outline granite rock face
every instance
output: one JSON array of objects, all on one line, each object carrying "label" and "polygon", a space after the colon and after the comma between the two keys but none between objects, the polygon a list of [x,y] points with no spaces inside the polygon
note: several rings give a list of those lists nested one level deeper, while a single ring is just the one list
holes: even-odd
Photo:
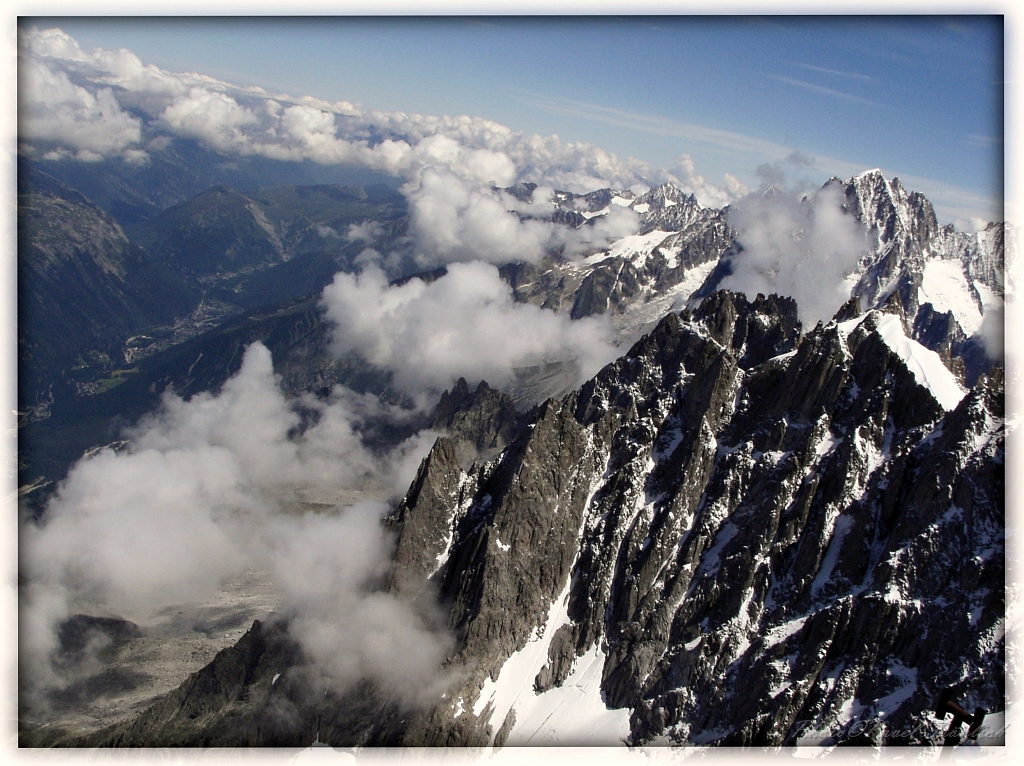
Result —
[{"label": "granite rock face", "polygon": [[[502,267],[502,276],[509,282],[517,299],[568,313],[574,318],[607,314],[623,340],[651,327],[672,308],[690,302],[692,306],[718,289],[740,248],[730,223],[730,209],[703,207],[694,196],[666,183],[638,197],[630,191],[605,189],[582,196],[558,191],[553,200],[552,220],[580,229],[594,225],[619,207],[637,214],[637,234],[587,252],[581,262],[554,255],[537,264],[510,264]],[[833,178],[824,186],[838,189],[846,211],[865,228],[867,246],[859,261],[851,294],[858,302],[858,312],[898,302],[907,318],[910,336],[943,356],[965,384],[971,385],[994,364],[999,354],[984,347],[982,317],[997,310],[1004,296],[1004,254],[1013,247],[1014,232],[1000,221],[974,233],[939,225],[931,202],[919,192],[908,191],[898,178],[887,179],[876,169],[845,180]],[[511,190],[519,199],[530,200],[534,189],[527,183]]]},{"label": "granite rock face", "polygon": [[[951,225],[939,226],[931,202],[919,192],[907,192],[898,178],[886,180],[878,170],[865,172],[848,181],[831,180],[828,185],[838,185],[844,192],[847,209],[867,228],[872,247],[861,259],[858,284],[852,289],[864,309],[880,307],[896,295],[908,318],[912,338],[944,356],[968,385],[973,385],[981,374],[991,368],[995,354],[986,354],[974,321],[1003,299],[1004,289],[1004,262],[1007,230],[1004,222],[992,223],[978,233],[959,232]],[[962,282],[962,294],[955,297],[936,292],[937,281],[928,273]]]},{"label": "granite rock face", "polygon": [[490,387],[484,380],[471,392],[465,378],[460,378],[450,392],[444,391],[430,419],[429,428],[446,434],[453,440],[457,454],[463,462],[481,456],[491,456],[505,447],[515,435],[520,417],[513,400],[506,394]]},{"label": "granite rock face", "polygon": [[[656,322],[678,298],[687,299],[733,242],[724,211],[702,206],[694,197],[667,183],[638,196],[629,191],[605,189],[583,195],[555,192],[550,219],[578,229],[594,225],[617,208],[626,208],[636,213],[637,231],[609,248],[596,246],[580,255],[589,256],[582,261],[550,256],[538,264],[520,263],[502,266],[501,275],[511,285],[516,299],[567,313],[574,318],[607,314],[622,337],[630,336],[646,324]],[[508,190],[522,200],[531,200],[535,188],[526,183]]]},{"label": "granite rock face", "polygon": [[[791,299],[717,292],[692,311],[670,314],[620,358],[575,392],[532,409],[496,458],[463,467],[452,439],[440,437],[388,524],[396,536],[396,556],[385,587],[398,597],[436,601],[456,642],[446,662],[451,684],[427,709],[405,709],[368,683],[341,694],[310,695],[303,685],[303,661],[282,626],[255,625],[245,639],[136,722],[98,737],[104,744],[309,744],[315,738],[331,744],[477,745],[515,743],[530,723],[525,701],[557,691],[588,656],[600,658],[600,697],[606,707],[629,711],[628,742],[739,745],[852,742],[919,742],[935,732],[921,723],[942,689],[952,688],[965,708],[1004,709],[1004,469],[1003,380],[997,367],[966,391],[935,355],[909,338],[902,315],[874,310],[801,333]],[[473,395],[459,385],[436,415],[447,423]],[[267,729],[267,716],[287,707],[286,728]],[[548,647],[533,665],[523,665],[524,652],[537,645]],[[512,699],[494,691],[510,683],[525,689]],[[477,401],[497,398],[481,386]]]}]

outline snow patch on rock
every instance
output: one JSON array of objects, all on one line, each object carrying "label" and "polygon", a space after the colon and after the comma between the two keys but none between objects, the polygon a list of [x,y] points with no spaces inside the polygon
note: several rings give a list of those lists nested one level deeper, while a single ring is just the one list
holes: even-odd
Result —
[{"label": "snow patch on rock", "polygon": [[907,336],[900,318],[896,315],[872,312],[862,317],[840,323],[838,326],[845,339],[869,316],[877,316],[876,331],[889,348],[903,360],[918,383],[929,390],[941,406],[948,411],[955,409],[966,393],[952,372],[945,366],[937,353],[925,347]]},{"label": "snow patch on rock", "polygon": [[939,312],[951,312],[967,336],[973,336],[981,326],[982,314],[961,263],[953,260],[932,259],[926,262],[918,300],[922,304],[928,302]]}]

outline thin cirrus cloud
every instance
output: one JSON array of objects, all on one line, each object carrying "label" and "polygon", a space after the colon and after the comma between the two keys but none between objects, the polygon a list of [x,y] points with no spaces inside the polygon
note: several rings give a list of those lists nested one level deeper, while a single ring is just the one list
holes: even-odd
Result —
[{"label": "thin cirrus cloud", "polygon": [[[673,137],[704,144],[733,157],[754,158],[756,162],[782,162],[807,166],[808,155],[787,145],[735,132],[644,113],[638,113],[590,103],[531,94],[522,94],[517,97],[521,103],[549,111],[632,129],[654,135]],[[908,189],[919,191],[927,196],[941,217],[962,223],[972,218],[1001,221],[1003,214],[1002,203],[991,196],[971,191],[956,185],[923,177],[898,172],[882,166],[882,173],[889,179],[898,175]],[[815,153],[813,157],[813,168],[845,179],[871,168],[870,164],[853,162],[831,156]],[[983,136],[972,136],[972,140],[982,140]]]},{"label": "thin cirrus cloud", "polygon": [[1002,137],[998,137],[976,134],[968,134],[967,139],[968,143],[977,146],[988,149],[1001,145],[1003,140]]},{"label": "thin cirrus cloud", "polygon": [[840,70],[794,61],[786,61],[787,64],[823,74],[832,75],[844,78],[867,82],[874,82],[876,78],[860,73]]},{"label": "thin cirrus cloud", "polygon": [[[627,127],[654,135],[674,137],[706,144],[733,156],[754,156],[759,161],[787,161],[791,158],[807,156],[786,145],[739,133],[653,115],[632,112],[584,102],[528,94],[518,98],[522,103],[551,111],[623,127]],[[867,165],[815,154],[815,166],[842,177],[847,178],[866,169]]]},{"label": "thin cirrus cloud", "polygon": [[737,133],[649,114],[638,113],[580,101],[529,94],[522,94],[516,98],[521,103],[548,111],[634,129],[655,135],[674,137],[706,143],[735,154],[755,153],[782,159],[792,149],[776,143]]},{"label": "thin cirrus cloud", "polygon": [[875,101],[834,89],[781,75],[765,74],[764,76],[777,81],[797,87],[822,95],[880,108],[886,108],[885,105]]}]

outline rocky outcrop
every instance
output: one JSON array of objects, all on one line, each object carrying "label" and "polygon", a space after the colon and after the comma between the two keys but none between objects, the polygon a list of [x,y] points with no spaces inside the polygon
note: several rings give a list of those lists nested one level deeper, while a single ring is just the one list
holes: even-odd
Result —
[{"label": "rocky outcrop", "polygon": [[[604,189],[584,195],[555,192],[551,220],[576,228],[595,225],[615,207],[627,207],[637,214],[639,241],[618,251],[605,245],[588,253],[593,256],[581,262],[554,254],[538,264],[509,264],[501,268],[502,277],[512,286],[515,299],[570,313],[573,318],[608,314],[623,337],[633,334],[647,323],[653,324],[670,308],[676,297],[686,298],[702,282],[707,270],[699,268],[717,261],[733,242],[722,211],[701,206],[694,197],[667,183],[637,197],[631,191]],[[525,201],[531,200],[535,186],[522,184],[506,191]],[[654,235],[650,240],[643,239],[644,235]]]},{"label": "rocky outcrop", "polygon": [[465,503],[465,481],[457,460],[455,445],[450,439],[442,437],[438,439],[420,466],[415,479],[404,499],[386,521],[388,528],[402,530],[404,543],[397,547],[388,584],[392,591],[417,595],[425,584],[443,564],[450,545],[454,518]]},{"label": "rocky outcrop", "polygon": [[443,392],[432,414],[428,428],[442,432],[452,439],[460,461],[467,463],[482,456],[490,458],[511,441],[517,429],[520,417],[512,398],[481,381],[472,392],[465,379],[460,377],[452,390]]},{"label": "rocky outcrop", "polygon": [[[959,232],[951,225],[940,228],[931,202],[919,192],[908,192],[898,178],[886,179],[879,170],[870,170],[845,181],[835,177],[824,185],[841,191],[845,209],[864,226],[868,243],[854,275],[857,279],[850,296],[857,299],[857,312],[875,309],[893,310],[898,306],[914,339],[940,354],[968,386],[998,361],[1001,351],[986,348],[981,326],[982,318],[988,311],[997,311],[1003,297],[1003,265],[1007,236],[1006,224],[996,223],[977,233]],[[725,209],[720,221],[708,218],[714,225],[680,251],[680,260],[691,246],[700,245],[697,252],[716,251],[717,265],[690,295],[691,306],[709,296],[732,271],[732,260],[741,253],[726,225],[729,209]],[[663,251],[673,244],[675,235],[658,246]]]},{"label": "rocky outcrop", "polygon": [[[424,708],[407,709],[368,681],[342,691],[322,689],[280,620],[255,624],[245,638],[136,720],[98,734],[89,742],[112,745],[310,745],[497,745],[521,742],[531,722],[527,702],[562,690],[585,661],[597,664],[599,706],[629,711],[627,742],[744,745],[923,742],[938,730],[927,714],[940,690],[952,688],[964,706],[1004,709],[1003,375],[956,312],[924,298],[928,264],[958,265],[980,316],[988,297],[1001,295],[1002,226],[969,236],[938,225],[928,200],[871,171],[841,184],[848,209],[868,228],[873,246],[862,259],[860,284],[832,323],[802,329],[793,300],[776,296],[748,298],[712,288],[727,271],[732,238],[726,217],[667,184],[641,196],[606,189],[587,195],[555,194],[553,214],[571,226],[585,226],[617,204],[636,210],[641,224],[633,245],[571,262],[554,254],[542,263],[502,267],[516,297],[579,316],[612,313],[621,327],[651,327],[628,352],[579,388],[519,414],[512,398],[481,383],[472,390],[463,378],[441,397],[428,425],[441,433],[403,499],[385,521],[396,540],[395,557],[381,587],[421,608],[437,607],[455,640],[445,664],[448,687]],[[280,370],[291,389],[329,388],[345,371],[321,364],[327,330],[308,306],[308,322],[281,321],[289,335]],[[708,274],[699,305],[665,315],[665,305],[692,294],[694,273]],[[557,365],[524,373],[534,385],[555,388],[567,371]],[[508,192],[529,201],[535,188],[523,184]],[[188,375],[205,373],[198,357]]]},{"label": "rocky outcrop", "polygon": [[[308,685],[308,679],[299,679],[298,648],[288,636],[283,623],[256,622],[237,644],[219,652],[210,664],[190,676],[180,687],[128,722],[99,732],[78,744],[106,747],[130,746],[144,741],[147,747],[174,746],[204,747],[229,746],[274,746],[296,741],[305,736],[303,727],[311,724],[288,712],[298,710],[289,696],[297,696],[296,688]],[[258,709],[263,713],[255,721],[249,713]]]},{"label": "rocky outcrop", "polygon": [[[457,641],[446,663],[451,681],[443,696],[426,709],[402,711],[370,684],[301,705],[302,661],[285,642],[273,645],[259,624],[235,647],[136,722],[101,741],[119,744],[228,742],[227,730],[250,732],[285,698],[291,700],[290,728],[232,742],[307,744],[315,737],[332,744],[472,745],[514,743],[531,721],[522,705],[565,684],[585,655],[603,657],[599,694],[608,707],[630,710],[628,741],[755,745],[924,741],[940,731],[928,714],[940,690],[951,688],[968,708],[1004,709],[1003,382],[998,368],[965,392],[909,337],[895,338],[900,322],[878,311],[800,334],[793,301],[719,292],[693,311],[669,315],[623,356],[574,393],[535,408],[507,447],[493,460],[461,468],[451,439],[439,438],[388,524],[398,539],[387,587],[401,598],[437,600]],[[472,394],[459,385],[439,410],[454,413]],[[533,666],[511,661],[536,644],[547,648]],[[509,683],[527,690],[511,698],[494,692]],[[270,670],[294,686],[270,687]]]},{"label": "rocky outcrop", "polygon": [[[928,714],[940,689],[952,688],[967,707],[1004,708],[1004,436],[1001,374],[986,375],[955,404],[934,376],[918,378],[929,351],[907,339],[896,343],[892,318],[877,310],[800,335],[794,302],[774,296],[753,301],[725,292],[712,295],[693,312],[669,315],[622,357],[577,391],[536,408],[497,459],[461,468],[451,439],[438,439],[403,501],[386,521],[398,539],[387,587],[401,598],[434,600],[446,615],[457,644],[446,663],[452,685],[428,710],[403,710],[368,683],[342,694],[310,697],[301,658],[282,627],[254,626],[246,638],[133,723],[98,737],[103,743],[225,743],[444,744],[514,743],[530,722],[523,700],[555,691],[595,649],[604,657],[599,690],[606,706],[631,711],[629,741],[740,744],[863,742],[921,741],[939,732]],[[529,670],[532,688],[511,700],[493,695],[507,664],[543,636],[547,650]],[[472,395],[462,384],[444,398],[436,417],[451,418]],[[288,729],[266,729],[272,710],[289,709]]]},{"label": "rocky outcrop", "polygon": [[[938,263],[958,273],[963,282],[962,294],[941,298],[958,304],[962,311],[981,315],[990,309],[990,304],[1003,298],[1004,223],[996,223],[977,233],[958,232],[951,226],[939,227],[932,204],[920,193],[906,191],[897,177],[887,181],[877,169],[858,175],[846,183],[833,178],[828,184],[839,185],[844,191],[847,207],[867,228],[873,245],[860,261],[860,282],[852,290],[865,308],[881,307],[893,294],[898,295],[915,340],[943,355],[954,366],[961,366],[962,379],[971,385],[992,365],[996,355],[986,353],[975,327],[963,327],[946,306],[936,308],[926,290],[926,272],[930,264]],[[941,328],[937,325],[936,315],[951,314]]]},{"label": "rocky outcrop", "polygon": [[[546,405],[523,436],[477,477],[476,498],[455,526],[449,559],[439,579],[460,639],[459,661],[477,660],[482,672],[462,690],[469,702],[486,676],[500,678],[501,658],[523,647],[561,589],[570,585],[568,618],[557,630],[534,686],[542,692],[564,681],[576,659],[596,644],[608,648],[602,690],[609,705],[632,708],[632,739],[729,744],[779,744],[827,738],[858,720],[886,724],[865,729],[875,741],[914,727],[941,688],[950,687],[992,710],[1002,707],[1002,487],[1001,380],[987,376],[948,413],[879,334],[879,313],[842,327],[834,324],[798,339],[793,305],[773,298],[753,302],[721,292],[693,315],[669,316],[628,354],[562,403]],[[492,736],[507,717],[489,719]]]}]

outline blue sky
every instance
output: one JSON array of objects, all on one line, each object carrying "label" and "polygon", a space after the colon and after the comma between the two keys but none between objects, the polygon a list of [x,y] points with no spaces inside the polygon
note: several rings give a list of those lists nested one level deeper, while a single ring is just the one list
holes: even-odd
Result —
[{"label": "blue sky", "polygon": [[613,153],[668,167],[683,153],[691,155],[699,173],[721,186],[725,172],[754,188],[760,183],[757,167],[773,163],[790,184],[814,183],[877,166],[933,199],[942,221],[1001,217],[1002,117],[1002,19],[998,17],[647,17],[628,18],[240,19],[118,20],[58,18],[33,21],[38,26],[60,26],[86,48],[129,48],[145,61],[173,71],[196,71],[239,84],[252,84],[291,94],[354,102],[364,109],[486,117],[517,130],[594,143]]}]

